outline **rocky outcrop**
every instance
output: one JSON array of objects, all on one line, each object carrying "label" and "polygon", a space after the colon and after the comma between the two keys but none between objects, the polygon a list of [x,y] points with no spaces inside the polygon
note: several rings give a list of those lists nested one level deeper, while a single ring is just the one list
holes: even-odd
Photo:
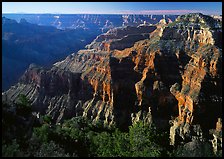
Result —
[{"label": "rocky outcrop", "polygon": [[216,124],[216,129],[212,129],[210,130],[210,134],[214,135],[213,136],[213,139],[211,140],[213,149],[213,151],[216,155],[217,154],[221,151],[222,151],[222,119],[220,118],[218,118],[218,120]]},{"label": "rocky outcrop", "polygon": [[[178,118],[173,121],[173,125],[170,130],[171,143],[173,146],[174,142],[175,134],[179,134],[184,141],[186,134],[190,132],[190,126],[195,123],[200,123],[204,130],[206,129],[208,132],[208,127],[211,127],[211,123],[213,123],[215,118],[221,116],[219,112],[221,108],[222,99],[220,90],[221,84],[222,86],[221,77],[222,73],[220,71],[222,70],[220,61],[222,57],[221,53],[221,49],[216,45],[216,40],[213,35],[215,29],[211,27],[215,27],[214,20],[203,15],[199,14],[193,14],[189,16],[180,17],[177,21],[183,19],[184,23],[187,17],[190,22],[198,21],[191,25],[198,25],[198,23],[202,23],[208,28],[200,28],[200,30],[197,30],[197,34],[193,33],[192,39],[189,33],[185,38],[185,42],[193,43],[189,46],[195,48],[190,50],[195,52],[189,52],[189,57],[191,58],[187,65],[186,65],[182,74],[182,82],[181,86],[177,83],[171,87],[170,92],[175,96],[178,101],[178,106],[179,114]],[[208,110],[212,110],[212,105],[216,105],[216,109],[212,111],[214,114],[209,113]],[[202,121],[207,120],[203,117],[209,118],[208,123],[204,124],[203,125]],[[216,101],[210,99],[213,97],[216,97]],[[176,132],[177,129],[181,131]],[[194,43],[191,42],[193,39]],[[205,100],[207,102],[205,105]]]}]

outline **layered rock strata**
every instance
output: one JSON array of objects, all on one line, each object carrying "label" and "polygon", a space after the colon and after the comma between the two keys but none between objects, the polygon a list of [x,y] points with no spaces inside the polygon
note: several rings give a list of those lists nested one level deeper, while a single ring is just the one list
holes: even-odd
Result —
[{"label": "layered rock strata", "polygon": [[[153,26],[126,27],[113,29],[99,36],[88,46],[86,50],[81,50],[76,54],[72,54],[62,61],[55,63],[53,67],[47,70],[34,66],[30,67],[23,76],[18,84],[12,87],[7,91],[2,94],[5,101],[15,101],[20,93],[25,94],[31,101],[36,111],[51,114],[57,123],[65,119],[79,115],[86,116],[94,122],[103,121],[105,125],[114,125],[125,129],[129,125],[143,119],[147,123],[152,123],[152,121],[159,127],[166,129],[169,127],[169,119],[173,116],[172,125],[170,129],[170,133],[171,145],[175,144],[177,136],[181,136],[182,140],[188,139],[192,139],[193,133],[200,139],[204,131],[213,128],[214,124],[221,113],[221,108],[222,98],[221,94],[222,78],[222,70],[221,66],[222,60],[222,48],[219,41],[222,32],[217,21],[210,17],[199,14],[191,14],[181,16],[173,23],[167,24],[166,20],[161,20],[157,25]],[[210,123],[203,124],[205,121]]]}]

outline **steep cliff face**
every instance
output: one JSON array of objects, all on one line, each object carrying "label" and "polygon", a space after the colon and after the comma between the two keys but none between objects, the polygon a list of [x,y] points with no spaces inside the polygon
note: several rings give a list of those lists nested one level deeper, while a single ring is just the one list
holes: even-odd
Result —
[{"label": "steep cliff face", "polygon": [[[19,93],[25,94],[31,101],[36,111],[51,114],[56,121],[59,122],[67,118],[80,115],[88,117],[94,122],[103,121],[105,125],[115,125],[121,128],[127,128],[127,126],[139,120],[149,123],[154,122],[158,127],[165,128],[169,128],[169,121],[173,115],[173,124],[170,129],[171,144],[174,145],[176,136],[181,136],[183,140],[190,134],[195,133],[200,135],[201,131],[206,131],[214,127],[214,124],[221,115],[221,107],[222,99],[221,95],[222,75],[221,65],[222,61],[221,47],[216,39],[220,39],[221,31],[218,24],[215,20],[200,14],[190,14],[185,16],[181,16],[173,23],[168,23],[164,20],[160,21],[157,25],[153,26],[126,27],[113,29],[97,37],[90,45],[86,46],[87,50],[80,50],[76,55],[72,54],[62,61],[55,63],[51,69],[47,70],[32,66],[25,73],[18,84],[12,87],[7,91],[3,93],[3,100],[15,101]],[[197,124],[201,125],[201,128],[195,125]]]}]

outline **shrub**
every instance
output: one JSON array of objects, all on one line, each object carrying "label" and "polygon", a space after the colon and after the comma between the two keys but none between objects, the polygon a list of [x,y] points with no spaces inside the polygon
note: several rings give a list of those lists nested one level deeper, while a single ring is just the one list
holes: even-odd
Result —
[{"label": "shrub", "polygon": [[3,144],[2,147],[2,157],[19,157],[23,156],[23,153],[20,151],[18,143],[17,144],[16,140],[17,139],[13,140],[11,144]]},{"label": "shrub", "polygon": [[210,157],[215,156],[212,153],[212,149],[210,144],[206,142],[201,142],[197,140],[196,141],[192,141],[187,143],[183,145],[178,146],[173,152],[173,156],[178,157]]},{"label": "shrub", "polygon": [[155,139],[156,141],[155,131],[153,128],[148,125],[144,125],[142,121],[140,121],[129,128],[129,135],[131,147],[131,151],[133,152],[133,157],[159,157],[161,153],[161,149],[162,150],[158,144],[156,144]]},{"label": "shrub", "polygon": [[16,111],[17,115],[23,116],[26,117],[29,115],[30,115],[31,111],[32,111],[31,106],[29,101],[26,97],[25,95],[21,94],[20,93],[18,100],[18,102],[16,104]]},{"label": "shrub", "polygon": [[40,141],[44,142],[48,142],[49,140],[50,128],[48,124],[46,124],[42,125],[42,126],[38,128],[34,128],[34,134],[32,135],[35,135]]},{"label": "shrub", "polygon": [[44,115],[43,118],[44,123],[52,124],[50,123],[52,123],[52,119],[50,115]]},{"label": "shrub", "polygon": [[65,149],[60,148],[60,146],[56,144],[52,141],[48,142],[50,143],[43,143],[40,147],[38,151],[33,155],[36,157],[69,157],[69,154],[66,154],[64,150]]},{"label": "shrub", "polygon": [[116,129],[114,133],[112,135],[113,142],[114,148],[114,154],[115,152],[116,156],[121,157],[127,157],[131,155],[130,152],[129,134],[124,132],[122,132],[117,129]]}]

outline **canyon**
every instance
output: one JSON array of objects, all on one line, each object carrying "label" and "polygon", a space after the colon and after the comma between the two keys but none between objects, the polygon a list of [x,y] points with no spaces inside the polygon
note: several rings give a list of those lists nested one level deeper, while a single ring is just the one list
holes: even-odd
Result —
[{"label": "canyon", "polygon": [[88,44],[95,39],[97,35],[104,33],[115,27],[126,26],[137,26],[141,24],[154,24],[164,17],[165,17],[167,21],[174,21],[177,16],[175,15],[168,15],[164,16],[160,15],[109,15],[75,14],[2,14],[2,41],[3,62],[2,91],[7,90],[11,86],[18,82],[18,78],[21,76],[31,63],[34,63],[42,66],[49,67],[54,63],[61,60],[70,54],[84,48]]},{"label": "canyon", "polygon": [[67,56],[64,60],[54,63],[52,67],[46,68],[32,64],[21,77],[18,83],[6,91],[2,93],[2,97],[3,101],[10,103],[16,102],[20,94],[24,94],[31,102],[33,111],[50,115],[55,122],[59,123],[76,116],[81,116],[86,117],[94,123],[102,121],[105,127],[115,126],[123,130],[127,130],[128,126],[140,120],[148,124],[154,124],[160,129],[165,130],[169,130],[170,136],[170,145],[175,146],[183,142],[186,144],[191,144],[195,142],[203,142],[214,137],[211,142],[214,152],[220,151],[222,147],[222,128],[222,26],[221,21],[199,13],[178,16],[176,20],[171,22],[163,18],[155,24],[150,25],[145,23],[137,26],[126,26],[113,28],[95,38],[86,48],[73,53]]},{"label": "canyon", "polygon": [[6,13],[2,15],[7,18],[16,20],[18,22],[22,19],[26,19],[27,22],[41,26],[52,26],[58,29],[76,29],[81,28],[87,30],[89,30],[94,29],[99,30],[103,33],[110,29],[115,28],[113,27],[128,26],[137,26],[140,24],[154,24],[158,23],[161,19],[166,19],[166,20],[171,22],[175,20],[176,19],[178,15],[143,15],[121,14],[6,14]]},{"label": "canyon", "polygon": [[92,30],[86,31],[82,29],[64,30],[59,30],[52,26],[41,26],[34,24],[28,23],[25,19],[21,19],[18,23],[14,20],[3,17],[2,20],[2,55],[3,61],[2,86],[2,90],[6,90],[10,88],[9,87],[18,82],[18,78],[21,76],[31,63],[35,63],[44,67],[50,66],[57,61],[62,59],[73,51],[77,51],[80,49],[84,48],[86,44],[90,43],[97,35],[101,33],[100,31]]}]

